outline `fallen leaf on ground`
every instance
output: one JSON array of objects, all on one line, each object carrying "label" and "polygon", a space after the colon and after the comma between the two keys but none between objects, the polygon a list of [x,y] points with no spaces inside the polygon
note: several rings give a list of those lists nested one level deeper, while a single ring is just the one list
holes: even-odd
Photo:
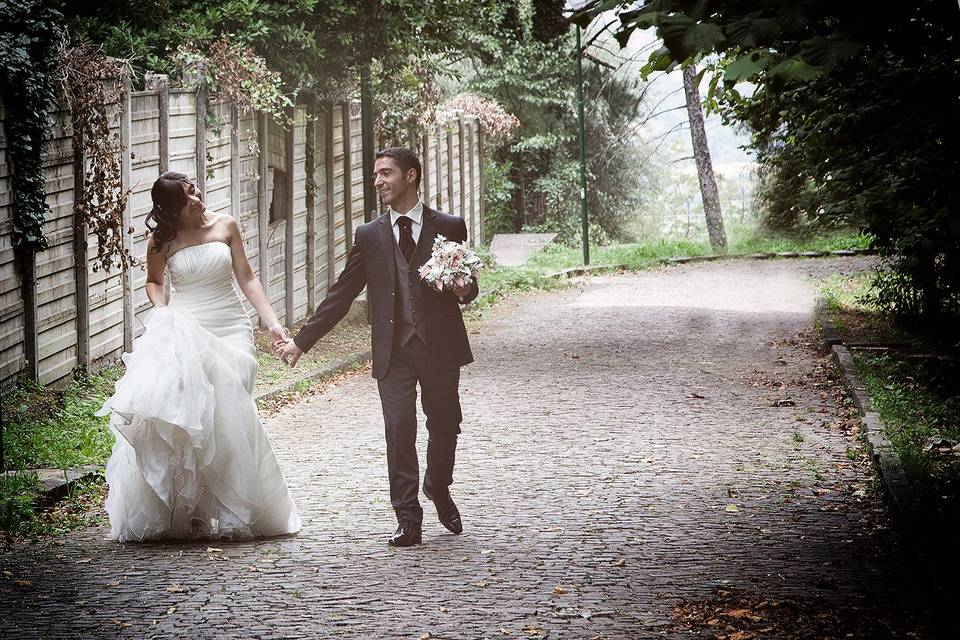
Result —
[{"label": "fallen leaf on ground", "polygon": [[16,581],[15,579],[15,584],[19,586],[32,586],[33,584],[31,580],[21,579],[17,579]]},{"label": "fallen leaf on ground", "polygon": [[445,607],[440,607],[439,610],[441,613],[445,613],[449,612],[449,608]]},{"label": "fallen leaf on ground", "polygon": [[120,580],[114,580],[116,581],[111,581],[106,583],[106,586],[111,587],[115,587],[120,586],[121,582]]},{"label": "fallen leaf on ground", "polygon": [[128,628],[132,626],[132,624],[128,622],[118,619],[112,619],[112,623],[121,628]]},{"label": "fallen leaf on ground", "polygon": [[428,632],[420,635],[419,638],[421,640],[429,640],[429,639],[431,636],[429,632]]},{"label": "fallen leaf on ground", "polygon": [[174,613],[177,611],[177,607],[175,606],[170,606],[166,611],[167,614],[169,615]]},{"label": "fallen leaf on ground", "polygon": [[485,581],[478,581],[472,584],[480,588],[486,587],[489,584]]},{"label": "fallen leaf on ground", "polygon": [[757,621],[762,620],[762,616],[757,615],[748,609],[735,609],[724,612],[723,615],[735,619],[745,619],[753,621]]},{"label": "fallen leaf on ground", "polygon": [[507,629],[505,627],[501,627],[499,630],[502,635],[510,635],[511,632]]},{"label": "fallen leaf on ground", "polygon": [[737,505],[733,504],[729,504],[725,509],[726,512],[735,513],[739,511]]},{"label": "fallen leaf on ground", "polygon": [[556,595],[560,595],[565,594],[567,593],[567,589],[563,587],[558,585],[558,586],[554,587],[553,592]]},{"label": "fallen leaf on ground", "polygon": [[528,625],[521,630],[527,635],[539,635],[543,633],[545,629],[532,625]]},{"label": "fallen leaf on ground", "polygon": [[182,593],[188,591],[188,588],[183,587],[178,584],[173,584],[173,585],[166,587],[166,591],[172,593]]},{"label": "fallen leaf on ground", "polygon": [[222,553],[223,550],[220,548],[208,547],[206,550],[207,553]]},{"label": "fallen leaf on ground", "polygon": [[620,558],[613,563],[614,566],[621,567],[625,566],[626,562],[625,558]]},{"label": "fallen leaf on ground", "polygon": [[79,560],[78,560],[74,563],[79,564],[84,564],[92,562],[92,558],[84,558]]}]

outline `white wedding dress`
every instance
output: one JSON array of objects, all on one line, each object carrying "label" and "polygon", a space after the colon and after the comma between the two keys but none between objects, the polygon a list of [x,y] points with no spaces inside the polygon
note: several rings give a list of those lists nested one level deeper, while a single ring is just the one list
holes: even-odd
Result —
[{"label": "white wedding dress", "polygon": [[135,340],[133,351],[122,355],[127,370],[97,415],[111,414],[110,425],[116,440],[105,474],[110,489],[106,503],[113,539],[123,541],[166,539],[238,539],[294,533],[300,529],[300,518],[259,417],[252,393],[257,367],[252,327],[233,281],[230,246],[219,241],[185,247],[168,258],[167,269],[174,290],[168,306],[152,309],[144,320],[145,332]]}]

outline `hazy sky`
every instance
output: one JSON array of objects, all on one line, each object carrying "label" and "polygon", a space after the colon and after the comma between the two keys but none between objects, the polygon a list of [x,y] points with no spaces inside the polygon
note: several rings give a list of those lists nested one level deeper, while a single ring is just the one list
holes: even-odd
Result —
[{"label": "hazy sky", "polygon": [[[670,73],[659,73],[651,76],[650,97],[646,100],[648,114],[656,106],[656,112],[667,112],[652,119],[638,132],[646,139],[658,143],[666,132],[678,125],[685,125],[687,118],[683,85],[681,73],[678,69]],[[753,163],[753,158],[738,147],[749,141],[747,136],[723,125],[719,116],[714,114],[707,117],[706,123],[707,137],[715,171],[731,175],[739,173],[745,166]],[[638,74],[639,67],[645,63],[650,53],[660,45],[653,29],[634,31],[627,47],[621,50],[613,37],[601,36],[590,50],[600,57],[614,56],[622,61],[629,60],[616,72],[620,74]],[[689,130],[685,126],[666,136],[657,153],[669,162],[693,155]],[[615,17],[612,11],[598,18],[584,36],[584,42]],[[678,170],[696,172],[692,159],[675,163]],[[610,33],[614,32],[619,22],[609,28]],[[701,85],[702,93],[707,89],[705,80]]]}]

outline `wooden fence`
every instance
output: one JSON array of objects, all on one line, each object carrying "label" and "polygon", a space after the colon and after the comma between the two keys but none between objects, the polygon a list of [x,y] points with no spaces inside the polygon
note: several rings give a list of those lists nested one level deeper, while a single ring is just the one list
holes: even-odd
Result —
[{"label": "wooden fence", "polygon": [[[151,207],[150,190],[155,178],[166,169],[187,174],[203,191],[208,210],[235,216],[242,230],[248,256],[282,322],[291,325],[310,314],[344,266],[356,226],[378,212],[364,216],[360,103],[329,105],[323,113],[309,114],[300,106],[287,113],[293,125],[286,128],[258,113],[242,113],[225,103],[209,103],[202,90],[169,87],[165,76],[152,76],[145,91],[127,91],[109,110],[114,135],[118,136],[124,188],[131,189],[124,220],[135,232],[125,237],[133,256],[143,260],[146,244],[144,220]],[[78,364],[92,371],[117,359],[143,331],[142,316],[150,306],[145,291],[146,274],[143,267],[106,272],[92,270],[97,240],[74,220],[73,202],[82,184],[83,158],[75,157],[69,113],[63,108],[52,114],[52,135],[44,149],[44,165],[50,214],[43,227],[50,247],[36,254],[32,282],[15,268],[12,244],[12,197],[4,110],[0,102],[0,386],[8,386],[23,368],[42,385],[68,382]],[[466,218],[472,243],[483,242],[482,185],[483,136],[476,118],[461,115],[409,137],[423,163],[422,199],[433,207]]]}]

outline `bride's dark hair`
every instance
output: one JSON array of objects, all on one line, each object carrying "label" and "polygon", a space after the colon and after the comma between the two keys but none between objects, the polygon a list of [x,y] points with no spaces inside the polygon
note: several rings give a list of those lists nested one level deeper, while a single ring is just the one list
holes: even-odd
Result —
[{"label": "bride's dark hair", "polygon": [[191,183],[185,174],[177,172],[165,172],[154,183],[151,190],[153,209],[146,215],[145,224],[153,237],[153,252],[160,252],[165,244],[170,242],[176,237],[180,212],[187,203],[187,198],[182,185]]}]

